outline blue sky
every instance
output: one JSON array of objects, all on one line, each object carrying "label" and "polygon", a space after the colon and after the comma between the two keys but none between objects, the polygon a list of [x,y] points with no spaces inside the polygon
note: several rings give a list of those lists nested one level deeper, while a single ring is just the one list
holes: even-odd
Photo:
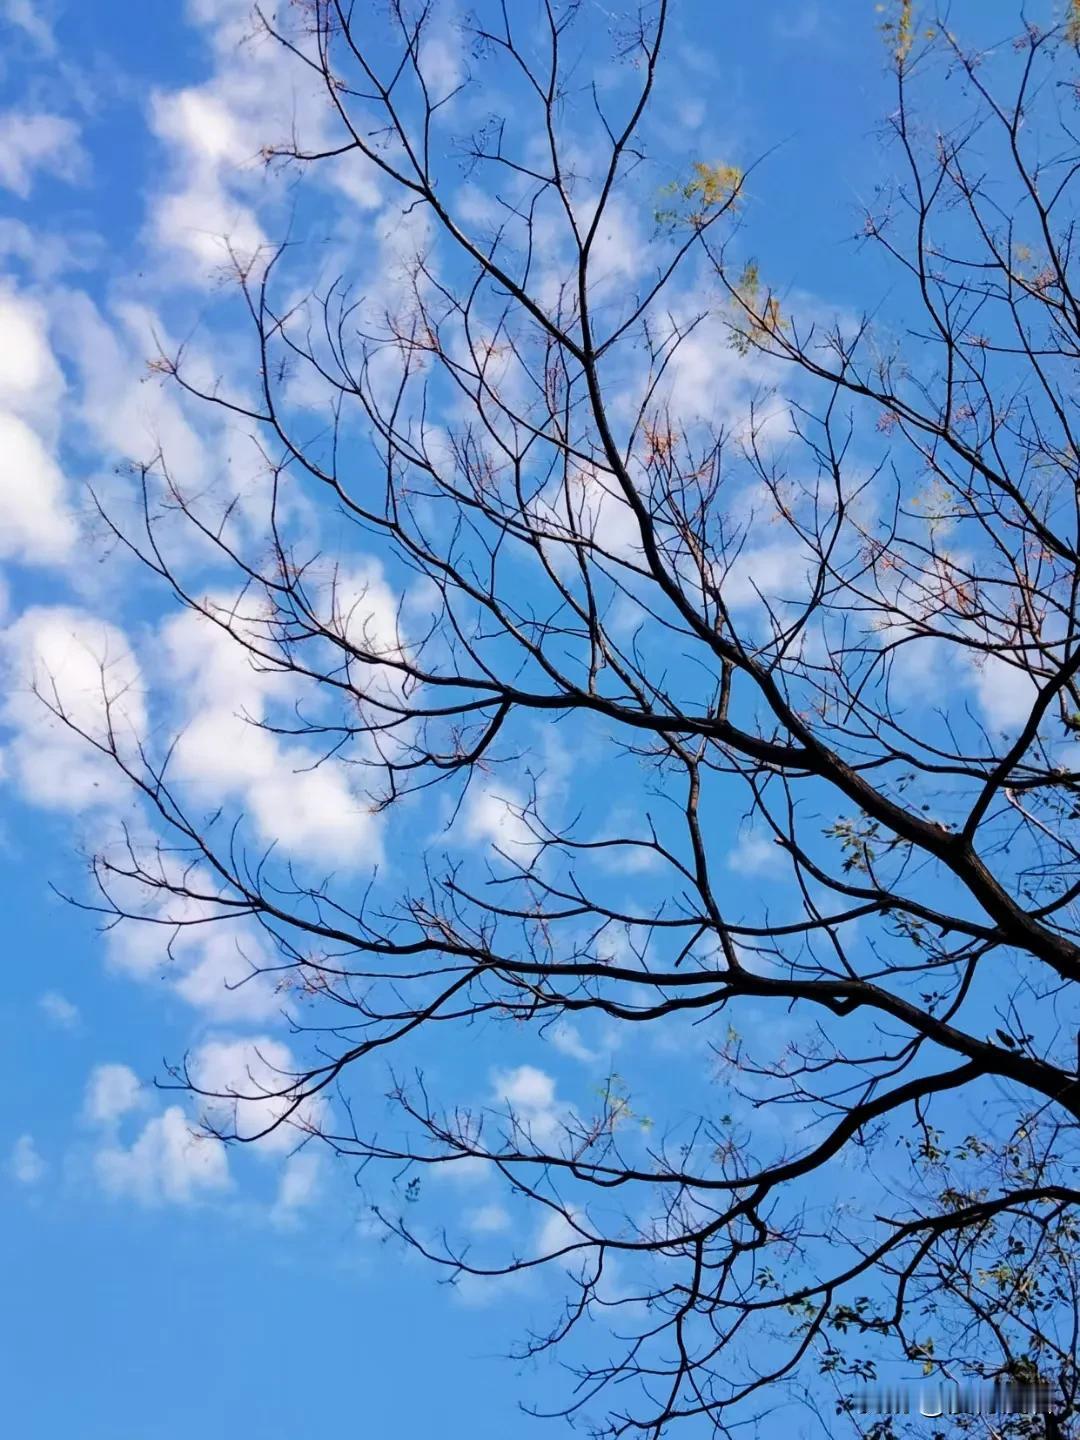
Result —
[{"label": "blue sky", "polygon": [[[24,1440],[178,1440],[189,1435],[287,1440],[325,1434],[499,1437],[545,1433],[516,1409],[550,1394],[550,1366],[520,1367],[498,1357],[558,1299],[556,1279],[490,1295],[454,1292],[376,1231],[348,1165],[282,1148],[191,1159],[184,1098],[153,1086],[186,1051],[238,1066],[259,1037],[289,1043],[270,991],[224,992],[229,947],[194,949],[169,968],[156,935],[107,934],[53,892],[87,895],[80,853],[126,810],[114,778],[38,717],[26,688],[38,654],[86,689],[85,655],[106,650],[120,678],[137,664],[157,693],[173,688],[177,726],[187,726],[186,780],[206,800],[243,741],[235,713],[262,703],[199,635],[177,623],[158,592],[108,545],[85,504],[89,482],[123,508],[128,477],[116,467],[162,443],[170,462],[193,473],[244,472],[241,438],[165,391],[145,369],[157,334],[179,340],[217,310],[220,233],[280,235],[291,210],[278,181],[252,162],[260,128],[281,124],[281,95],[243,50],[245,0],[191,0],[134,6],[124,0],[0,0],[0,132],[11,137],[0,153],[0,423],[9,474],[0,473],[0,610],[7,695],[0,719],[0,899],[6,919],[0,1074],[4,1409],[7,1432]],[[882,288],[877,263],[852,243],[860,207],[882,178],[877,126],[890,100],[873,4],[858,0],[719,6],[707,0],[679,0],[661,111],[672,173],[701,153],[744,165],[769,151],[753,182],[754,249],[764,272],[843,310]],[[567,1028],[548,1039],[493,1031],[427,1042],[421,1054],[431,1076],[463,1094],[551,1109],[557,1097],[579,1104],[625,1064],[613,1032]],[[340,813],[332,779],[279,793],[269,781],[282,751],[255,756],[228,794],[264,837],[277,829],[313,864],[344,848],[361,858],[405,843]],[[635,1058],[638,1112],[669,1111],[708,1062],[701,1036],[659,1038]],[[306,213],[359,255],[399,223],[391,196],[344,180]],[[447,1214],[475,1229],[521,1226],[524,1243],[537,1225],[472,1180],[427,1182],[417,1206],[430,1224]],[[507,837],[498,820],[480,809],[465,821],[477,846]],[[731,867],[747,886],[770,883],[751,846]],[[359,1080],[356,1103],[381,1114],[384,1076]],[[226,357],[234,340],[227,317],[207,329]],[[445,44],[454,45],[453,7],[446,5]],[[394,1193],[388,1178],[369,1181],[378,1196]],[[392,604],[393,573],[379,578]]]}]

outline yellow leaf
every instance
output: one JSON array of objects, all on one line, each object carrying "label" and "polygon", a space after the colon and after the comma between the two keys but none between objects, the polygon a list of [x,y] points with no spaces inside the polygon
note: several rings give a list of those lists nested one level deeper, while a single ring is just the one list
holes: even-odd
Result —
[{"label": "yellow leaf", "polygon": [[[900,0],[895,19],[886,20],[882,23],[881,28],[895,60],[902,67],[910,54],[915,39],[914,10],[913,0]],[[888,11],[886,6],[877,6],[878,11]],[[1080,0],[1072,1],[1080,7]]]},{"label": "yellow leaf", "polygon": [[743,181],[743,172],[739,167],[728,165],[713,166],[699,161],[693,165],[694,179],[686,186],[687,197],[699,196],[706,207],[713,207],[733,199]]}]

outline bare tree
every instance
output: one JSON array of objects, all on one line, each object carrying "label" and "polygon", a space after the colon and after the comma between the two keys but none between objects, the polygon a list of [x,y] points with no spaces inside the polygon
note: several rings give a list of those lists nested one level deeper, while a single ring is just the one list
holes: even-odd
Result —
[{"label": "bare tree", "polygon": [[[1074,1268],[1052,1276],[1075,1238],[1080,767],[1080,449],[1074,434],[1080,300],[1073,288],[1078,18],[1021,30],[979,55],[901,2],[885,16],[897,97],[887,126],[900,172],[868,214],[855,265],[886,254],[895,291],[878,315],[824,320],[823,302],[781,293],[750,257],[751,177],[716,157],[690,156],[674,179],[648,159],[671,0],[644,4],[602,41],[622,67],[607,88],[577,3],[481,4],[469,27],[470,72],[443,76],[431,58],[432,5],[308,0],[257,24],[323,86],[333,142],[274,147],[267,160],[306,172],[352,163],[398,193],[411,248],[390,300],[376,307],[299,241],[236,264],[253,346],[248,392],[209,381],[172,353],[157,368],[258,435],[267,463],[259,527],[217,514],[170,476],[167,455],[144,469],[143,532],[114,527],[179,599],[308,696],[276,727],[357,768],[371,804],[395,817],[420,797],[484,786],[508,801],[506,842],[489,869],[433,846],[419,878],[376,877],[361,892],[254,852],[239,817],[193,814],[161,753],[98,737],[143,795],[161,841],[107,850],[93,865],[107,915],[174,926],[248,917],[272,940],[308,1068],[280,1078],[271,1122],[315,1131],[340,1155],[384,1160],[413,1186],[428,1169],[481,1160],[561,1227],[547,1251],[486,1256],[385,1206],[385,1223],[455,1276],[565,1268],[571,1299],[531,1354],[556,1346],[577,1371],[570,1393],[548,1407],[612,1434],[659,1434],[683,1417],[722,1433],[819,1367],[852,1384],[899,1355],[953,1373],[1029,1362],[1061,1382],[1063,1417],[1075,1408]],[[549,1026],[597,1015],[628,1032],[623,1066],[594,1107],[549,1125],[457,1095],[434,1097],[415,1068],[428,1032]],[[643,1034],[683,1022],[708,1039],[699,1092],[638,1124],[633,1065]],[[302,494],[425,603],[378,627],[343,561],[297,538],[288,507]],[[235,578],[232,598],[205,598],[168,539],[178,512]],[[381,1131],[349,1081],[386,1061],[401,1122]],[[741,415],[702,413],[701,378],[724,366],[755,391]],[[648,232],[646,261],[626,283],[607,235],[628,214]],[[556,794],[536,749],[547,728],[590,778]],[[747,832],[781,883],[745,885],[726,859]],[[611,1335],[604,1360],[578,1338],[594,1319]]]}]

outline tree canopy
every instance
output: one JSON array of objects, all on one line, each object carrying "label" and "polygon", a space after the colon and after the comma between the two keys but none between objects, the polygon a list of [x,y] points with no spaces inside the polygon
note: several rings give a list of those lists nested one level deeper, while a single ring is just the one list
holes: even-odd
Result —
[{"label": "tree canopy", "polygon": [[[466,63],[447,62],[439,5],[306,0],[255,15],[259,43],[281,45],[321,97],[320,117],[264,156],[297,177],[294,222],[273,247],[235,245],[219,307],[246,328],[218,364],[193,345],[162,349],[157,373],[258,441],[262,468],[241,500],[187,487],[167,449],[137,469],[138,510],[100,498],[102,521],[209,638],[243,652],[277,686],[275,708],[247,715],[234,763],[264,734],[301,742],[314,773],[345,772],[351,804],[387,827],[369,857],[304,868],[260,835],[224,777],[216,804],[195,801],[177,775],[182,737],[128,727],[117,690],[103,670],[107,725],[87,726],[45,682],[41,698],[117,764],[141,796],[143,820],[94,856],[94,904],[120,925],[251,927],[253,976],[271,976],[293,1027],[298,1069],[273,1065],[238,1088],[176,1064],[217,1135],[248,1142],[274,1128],[351,1159],[383,1225],[454,1281],[508,1283],[546,1266],[565,1294],[546,1331],[522,1338],[525,1353],[557,1352],[570,1383],[533,1405],[612,1435],[727,1432],[792,1390],[879,1438],[905,1423],[858,1417],[854,1390],[888,1376],[1047,1378],[1061,1426],[1076,1412],[1076,1152],[1080,954],[1080,450],[1074,433],[1080,318],[1076,279],[1078,8],[987,37],[904,2],[881,6],[872,63],[892,70],[879,191],[849,224],[845,296],[772,272],[759,257],[771,219],[754,194],[769,155],[673,154],[656,97],[687,82],[667,44],[679,0],[625,7],[607,28],[574,0],[480,1],[463,26]],[[322,240],[310,195],[329,168],[398,197],[397,252],[354,254],[340,231]],[[481,1168],[539,1225],[469,1238],[432,1198],[435,1176]],[[548,1043],[612,1053],[595,1091],[562,1101],[528,1047]],[[433,1036],[511,1074],[499,1097],[447,1079]],[[1022,1416],[993,1433],[1043,1433]]]}]

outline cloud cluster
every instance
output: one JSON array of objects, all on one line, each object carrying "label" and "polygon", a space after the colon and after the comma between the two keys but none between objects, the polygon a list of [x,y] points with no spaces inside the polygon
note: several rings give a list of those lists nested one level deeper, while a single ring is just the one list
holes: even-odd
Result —
[{"label": "cloud cluster", "polygon": [[146,723],[145,698],[140,669],[120,629],[72,607],[47,606],[27,608],[0,636],[0,671],[3,675],[5,696],[0,703],[0,719],[10,734],[6,750],[9,770],[28,800],[50,809],[80,813],[128,801],[129,788],[114,763],[101,753],[111,745],[129,758]]},{"label": "cloud cluster", "polygon": [[212,806],[227,800],[250,816],[262,844],[277,844],[291,854],[342,869],[367,868],[378,862],[381,854],[379,829],[368,800],[350,781],[349,771],[335,759],[324,760],[319,752],[289,743],[259,727],[276,693],[281,694],[280,677],[257,674],[243,645],[213,622],[189,611],[166,622],[162,635],[168,670],[185,696],[178,719],[182,729],[174,753],[175,772],[201,801]]},{"label": "cloud cluster", "polygon": [[9,1174],[20,1185],[29,1187],[37,1185],[45,1176],[48,1167],[38,1151],[34,1137],[28,1133],[19,1136],[12,1147],[7,1166]]},{"label": "cloud cluster", "polygon": [[70,119],[51,113],[9,110],[0,114],[0,128],[4,135],[4,143],[0,150],[0,185],[23,198],[28,197],[38,174],[49,174],[66,181],[74,181],[84,174],[88,163],[87,156],[80,142],[78,126]]},{"label": "cloud cluster", "polygon": [[492,1102],[506,1112],[515,1130],[529,1143],[542,1148],[556,1143],[568,1108],[556,1096],[556,1081],[549,1073],[533,1065],[526,1064],[507,1070],[497,1071],[493,1079]]},{"label": "cloud cluster", "polygon": [[219,1142],[198,1132],[182,1107],[174,1105],[149,1121],[129,1148],[116,1143],[105,1145],[96,1155],[97,1174],[104,1189],[114,1196],[131,1198],[146,1206],[168,1203],[187,1204],[207,1195],[228,1190],[230,1183],[227,1156]]},{"label": "cloud cluster", "polygon": [[64,376],[49,342],[47,309],[37,300],[17,291],[13,285],[0,282],[0,331],[5,339],[0,351],[0,559],[15,559],[27,564],[56,565],[70,557],[77,535],[66,482],[56,455],[57,417],[65,389]]},{"label": "cloud cluster", "polygon": [[[213,70],[204,83],[171,91],[159,90],[151,97],[149,121],[166,157],[163,180],[150,199],[147,229],[149,241],[182,266],[179,279],[203,284],[209,271],[232,262],[231,255],[246,264],[269,244],[259,211],[286,193],[290,177],[266,168],[267,157],[273,149],[295,143],[313,150],[328,149],[342,137],[328,127],[325,98],[316,79],[298,65],[254,21],[248,0],[199,0],[189,6],[189,15],[203,30],[213,54]],[[380,203],[380,191],[373,168],[354,155],[318,167],[317,176],[347,198],[353,208],[368,212]]]},{"label": "cloud cluster", "polygon": [[115,1063],[98,1065],[87,1080],[83,1116],[98,1135],[93,1154],[94,1172],[103,1190],[114,1197],[131,1199],[144,1206],[189,1205],[229,1194],[235,1184],[227,1148],[218,1135],[250,1140],[257,1155],[280,1165],[275,1196],[269,1215],[274,1224],[291,1224],[318,1197],[323,1163],[317,1150],[300,1148],[321,1115],[316,1101],[293,1106],[283,1093],[296,1066],[288,1047],[268,1036],[242,1040],[228,1036],[209,1039],[194,1052],[190,1062],[192,1081],[206,1094],[189,1108],[172,1103],[149,1115],[126,1142],[121,1131],[133,1119],[155,1108],[150,1094],[128,1066]]},{"label": "cloud cluster", "polygon": [[48,1020],[59,1029],[70,1030],[77,1028],[80,1022],[80,1013],[77,1007],[59,992],[50,990],[41,995],[38,1002],[39,1007]]}]

